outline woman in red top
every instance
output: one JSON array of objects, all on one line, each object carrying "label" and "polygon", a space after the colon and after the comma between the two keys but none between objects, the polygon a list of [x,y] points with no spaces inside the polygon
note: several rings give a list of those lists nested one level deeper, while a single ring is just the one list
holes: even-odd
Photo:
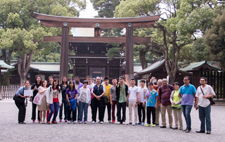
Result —
[{"label": "woman in red top", "polygon": [[62,100],[62,95],[60,91],[59,85],[59,81],[58,80],[54,80],[53,85],[54,86],[50,86],[47,91],[48,91],[47,100],[47,105],[49,106],[50,110],[49,116],[48,119],[48,124],[50,124],[50,120],[52,116],[53,112],[54,114],[54,116],[52,122],[53,124],[57,124],[56,119],[58,112],[59,106],[61,106]]}]

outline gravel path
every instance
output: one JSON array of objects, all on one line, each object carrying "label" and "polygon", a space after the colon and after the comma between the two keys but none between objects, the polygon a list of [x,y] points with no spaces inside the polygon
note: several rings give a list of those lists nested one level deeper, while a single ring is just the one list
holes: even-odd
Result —
[{"label": "gravel path", "polygon": [[[109,142],[113,141],[120,142],[134,142],[138,141],[147,142],[171,142],[169,141],[178,142],[182,142],[186,141],[190,142],[194,141],[205,142],[209,142],[216,141],[220,142],[224,141],[225,137],[225,106],[212,106],[212,135],[200,134],[196,134],[195,131],[199,130],[200,122],[198,118],[198,112],[192,109],[192,133],[187,134],[179,130],[172,130],[168,128],[164,129],[157,127],[154,128],[152,127],[134,126],[110,124],[107,122],[103,124],[90,124],[91,119],[90,108],[89,109],[88,120],[88,124],[68,124],[64,122],[60,123],[56,125],[51,124],[51,125],[35,123],[32,123],[30,119],[31,117],[31,105],[29,102],[27,109],[26,122],[27,124],[23,125],[17,124],[18,110],[12,100],[2,100],[0,103],[0,142],[34,142],[38,141],[47,142],[55,141],[60,142],[67,142],[74,141],[78,142],[82,141],[87,142]],[[127,118],[128,116],[128,108],[127,110]],[[105,122],[107,119],[105,117]],[[185,124],[183,120],[184,127]]]}]

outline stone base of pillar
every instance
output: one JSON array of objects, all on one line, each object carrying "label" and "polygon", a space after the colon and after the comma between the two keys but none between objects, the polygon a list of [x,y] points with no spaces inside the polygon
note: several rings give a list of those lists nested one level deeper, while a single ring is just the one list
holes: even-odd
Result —
[{"label": "stone base of pillar", "polygon": [[126,86],[127,84],[129,88],[130,86],[130,80],[134,78],[134,75],[132,74],[125,74],[125,78]]}]

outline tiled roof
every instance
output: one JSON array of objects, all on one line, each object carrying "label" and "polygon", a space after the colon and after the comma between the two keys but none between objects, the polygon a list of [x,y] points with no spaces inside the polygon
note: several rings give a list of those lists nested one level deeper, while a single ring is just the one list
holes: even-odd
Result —
[{"label": "tiled roof", "polygon": [[146,74],[155,70],[163,65],[164,65],[165,60],[163,59],[158,61],[157,61],[146,68],[136,73],[139,75],[141,75]]},{"label": "tiled roof", "polygon": [[201,66],[205,65],[215,70],[220,70],[220,67],[219,67],[217,62],[211,61],[200,61],[202,62],[198,62],[190,63],[190,65],[184,68],[183,68],[179,70],[186,71],[191,71],[201,67]]},{"label": "tiled roof", "polygon": [[60,63],[58,62],[32,62],[30,66],[32,68],[40,70],[38,71],[49,72],[59,72],[60,70]]},{"label": "tiled roof", "polygon": [[12,66],[7,64],[2,60],[0,60],[0,68],[7,69],[11,69],[15,67]]}]

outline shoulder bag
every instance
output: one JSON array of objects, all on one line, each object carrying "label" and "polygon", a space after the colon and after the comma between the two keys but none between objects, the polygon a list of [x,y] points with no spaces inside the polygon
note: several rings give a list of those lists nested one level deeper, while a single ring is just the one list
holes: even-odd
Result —
[{"label": "shoulder bag", "polygon": [[[18,96],[15,94],[13,98],[14,101],[18,103],[24,103],[25,99],[26,98],[23,98],[19,96]],[[23,94],[24,92],[24,87],[23,89]]]},{"label": "shoulder bag", "polygon": [[[212,98],[214,97],[209,97],[211,98],[206,98],[210,101],[210,105],[214,105],[215,103],[214,99]],[[202,95],[205,95],[201,87],[200,85],[201,92],[204,94]]]}]

